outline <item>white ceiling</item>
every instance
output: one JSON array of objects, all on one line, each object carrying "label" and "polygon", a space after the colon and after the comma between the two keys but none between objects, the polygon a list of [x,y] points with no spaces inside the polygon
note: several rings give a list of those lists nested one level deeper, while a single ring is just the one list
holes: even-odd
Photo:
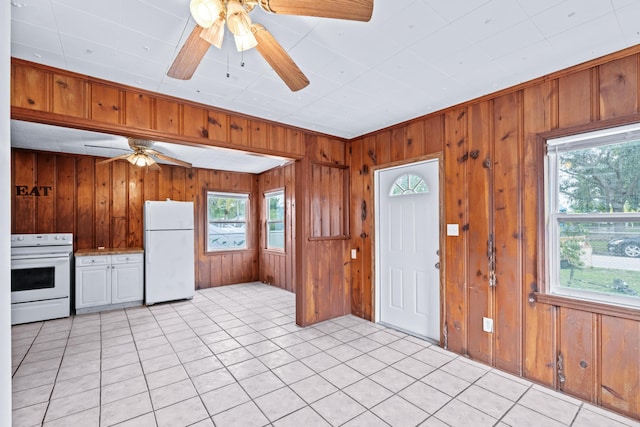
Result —
[{"label": "white ceiling", "polygon": [[270,15],[257,8],[250,16],[271,32],[310,79],[311,84],[300,92],[291,93],[254,49],[242,55],[235,51],[231,37],[226,38],[222,51],[211,47],[191,81],[181,81],[168,78],[165,73],[195,24],[189,15],[189,0],[12,0],[12,56],[92,76],[344,138],[352,138],[550,73],[636,44],[640,42],[640,0],[375,0],[373,19],[367,23],[305,17]]},{"label": "white ceiling", "polygon": [[[114,157],[133,152],[130,148],[126,137],[28,122],[11,120],[11,146],[17,148],[23,148],[43,151],[79,154],[101,157]],[[259,173],[287,163],[289,159],[279,157],[248,153],[242,151],[206,146],[191,146],[175,144],[164,142],[154,142],[153,148],[163,154],[191,163],[193,167],[208,169],[253,173]],[[162,164],[172,164],[161,160],[157,161]]]}]

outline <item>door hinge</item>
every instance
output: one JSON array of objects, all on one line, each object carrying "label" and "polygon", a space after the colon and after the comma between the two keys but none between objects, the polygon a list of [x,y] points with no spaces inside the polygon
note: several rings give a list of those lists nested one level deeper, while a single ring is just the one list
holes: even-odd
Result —
[{"label": "door hinge", "polygon": [[557,370],[558,388],[562,390],[564,386],[565,381],[566,381],[563,364],[564,362],[563,358],[562,353],[558,353],[557,362],[556,368]]},{"label": "door hinge", "polygon": [[489,281],[489,286],[494,288],[497,284],[497,280],[495,271],[496,269],[496,264],[495,247],[493,239],[493,235],[490,235],[487,244],[488,248],[487,249],[488,265],[489,275],[488,273]]},{"label": "door hinge", "polygon": [[443,325],[443,347],[445,350],[448,349],[448,325],[446,321],[445,321]]}]

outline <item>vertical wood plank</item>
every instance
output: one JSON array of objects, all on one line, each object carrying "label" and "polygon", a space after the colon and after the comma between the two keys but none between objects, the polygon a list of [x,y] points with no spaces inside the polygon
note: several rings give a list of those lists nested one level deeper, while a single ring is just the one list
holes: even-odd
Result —
[{"label": "vertical wood plank", "polygon": [[208,138],[209,134],[208,125],[206,121],[207,119],[207,113],[204,109],[187,105],[183,105],[183,113],[182,117],[183,121],[183,125],[182,134],[186,136],[202,138]]},{"label": "vertical wood plank", "polygon": [[468,151],[467,128],[467,114],[466,109],[455,109],[446,113],[444,119],[445,168],[447,172],[445,178],[445,187],[447,195],[445,202],[445,223],[450,224],[459,224],[461,232],[459,237],[446,237],[446,252],[443,257],[446,270],[445,281],[445,299],[446,303],[444,316],[445,322],[445,348],[463,354],[467,354],[467,316],[468,308],[466,279],[467,275],[467,263],[466,259],[467,235],[463,226],[468,223],[468,198],[466,178],[466,163],[460,161]]},{"label": "vertical wood plank", "polygon": [[406,130],[404,148],[404,159],[410,159],[425,154],[425,130],[424,128],[425,120],[412,121],[407,125]]},{"label": "vertical wood plank", "polygon": [[56,231],[63,233],[74,233],[76,236],[75,226],[76,206],[75,201],[76,185],[76,167],[75,158],[71,156],[58,155],[56,162],[56,192]]},{"label": "vertical wood plank", "polygon": [[158,130],[168,134],[179,134],[179,107],[177,103],[168,101],[163,99],[157,99],[155,106],[156,121],[155,128]]},{"label": "vertical wood plank", "polygon": [[95,225],[94,198],[95,185],[94,180],[94,159],[87,157],[79,157],[76,159],[77,177],[77,209],[75,237],[76,245],[76,249],[82,249],[95,248],[94,223]]},{"label": "vertical wood plank", "polygon": [[595,391],[593,386],[596,375],[596,365],[593,352],[595,316],[591,313],[564,308],[560,308],[559,321],[560,332],[559,349],[563,361],[562,365],[564,380],[559,383],[560,389],[588,401],[595,401]]},{"label": "vertical wood plank", "polygon": [[564,76],[558,79],[558,83],[559,123],[560,127],[566,127],[588,123],[595,118],[592,117],[592,103],[594,96],[591,83],[593,76],[593,69],[588,69],[582,71]]},{"label": "vertical wood plank", "polygon": [[144,129],[148,129],[152,128],[151,116],[152,114],[152,100],[149,96],[139,93],[127,91],[125,95],[125,122],[127,126],[129,126]]},{"label": "vertical wood plank", "polygon": [[[523,128],[524,144],[524,179],[522,192],[523,202],[524,249],[523,260],[523,281],[524,331],[525,329],[523,372],[526,377],[548,386],[553,386],[555,377],[555,339],[554,308],[543,304],[535,304],[534,296],[541,286],[541,279],[538,275],[539,259],[542,255],[541,242],[544,215],[542,211],[544,207],[540,201],[543,192],[541,178],[543,167],[544,149],[538,140],[538,133],[549,130],[558,119],[552,116],[552,111],[558,111],[551,107],[556,102],[558,95],[554,82],[547,82],[523,90],[523,107],[525,112]],[[578,114],[571,118],[567,116],[564,120],[588,120],[588,115],[582,117]],[[589,78],[583,83],[589,87]]]},{"label": "vertical wood plank", "polygon": [[96,121],[116,124],[120,123],[121,110],[119,90],[113,87],[111,87],[94,83],[91,86],[91,119]]},{"label": "vertical wood plank", "polygon": [[488,101],[470,106],[468,110],[469,135],[468,142],[469,152],[458,161],[466,163],[469,184],[473,187],[473,191],[469,191],[468,198],[469,206],[473,206],[473,213],[469,215],[468,232],[469,250],[468,269],[469,273],[468,282],[468,300],[473,302],[469,307],[468,354],[475,359],[488,363],[492,363],[492,338],[491,334],[484,332],[482,326],[482,317],[493,318],[492,301],[493,293],[490,288],[489,277],[488,243],[492,229],[493,221],[491,209],[491,169],[486,162],[491,162],[493,154],[490,142],[491,138],[491,124],[493,120],[492,102]]},{"label": "vertical wood plank", "polygon": [[115,248],[122,248],[127,247],[127,235],[128,229],[127,222],[128,196],[127,192],[128,182],[128,167],[129,163],[125,161],[116,161],[111,163],[112,171],[112,183],[111,187],[112,191],[111,201],[112,205],[111,224],[111,242],[110,247]]},{"label": "vertical wood plank", "polygon": [[228,141],[228,117],[226,114],[209,110],[207,114],[208,138],[213,141]]},{"label": "vertical wood plank", "polygon": [[638,370],[640,363],[640,322],[607,316],[602,316],[600,358],[602,362],[601,369],[601,398],[603,406],[637,418],[640,413],[640,374]]},{"label": "vertical wood plank", "polygon": [[31,151],[13,150],[12,175],[13,193],[12,226],[13,233],[35,233],[37,228],[36,221],[36,198],[29,195],[36,182],[36,162],[37,156]]},{"label": "vertical wood plank", "polygon": [[634,55],[603,64],[599,67],[600,97],[600,118],[605,119],[627,115],[634,113],[638,111],[638,55]]},{"label": "vertical wood plank", "polygon": [[39,195],[34,197],[36,202],[36,233],[52,233],[56,232],[55,221],[55,182],[56,168],[55,155],[40,152],[37,156],[36,181],[37,191]]},{"label": "vertical wood plank", "polygon": [[75,78],[65,75],[53,74],[52,97],[52,113],[59,114],[75,117],[85,117],[86,97],[86,84],[79,78]]},{"label": "vertical wood plank", "polygon": [[48,99],[49,89],[49,74],[41,70],[22,65],[12,64],[11,87],[11,103],[13,106],[35,110],[44,111],[49,111]]},{"label": "vertical wood plank", "polygon": [[128,230],[127,247],[143,247],[143,195],[144,191],[143,184],[143,175],[147,172],[143,168],[132,165],[129,166],[128,183],[128,201],[127,220]]},{"label": "vertical wood plank", "polygon": [[522,273],[521,244],[523,237],[523,231],[521,227],[522,204],[521,195],[521,166],[522,151],[521,119],[522,109],[520,93],[512,93],[494,99],[494,125],[495,129],[494,170],[494,223],[497,284],[495,288],[495,301],[496,305],[494,327],[494,360],[497,367],[519,374],[521,366],[522,302],[521,293]]},{"label": "vertical wood plank", "polygon": [[111,219],[110,221],[111,214],[110,210],[112,189],[111,188],[111,164],[105,164],[99,165],[96,161],[95,168],[95,219],[96,247],[109,247],[111,243]]}]

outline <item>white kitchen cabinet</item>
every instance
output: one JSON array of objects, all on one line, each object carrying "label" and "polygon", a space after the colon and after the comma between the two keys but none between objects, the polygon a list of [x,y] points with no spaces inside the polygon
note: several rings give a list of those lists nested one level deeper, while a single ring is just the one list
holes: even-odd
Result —
[{"label": "white kitchen cabinet", "polygon": [[78,314],[141,304],[144,298],[143,261],[143,253],[122,253],[98,255],[86,255],[81,252],[76,254],[76,266],[75,307]]}]

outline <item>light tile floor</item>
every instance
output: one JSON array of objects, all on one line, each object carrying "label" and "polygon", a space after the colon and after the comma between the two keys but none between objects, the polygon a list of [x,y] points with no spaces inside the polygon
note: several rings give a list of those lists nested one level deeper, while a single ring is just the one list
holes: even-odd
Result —
[{"label": "light tile floor", "polygon": [[198,291],[193,300],[91,314],[13,327],[13,426],[191,426],[368,426],[640,426],[639,423],[461,357],[422,340],[349,315],[302,329],[295,325],[295,295],[257,282]]}]

